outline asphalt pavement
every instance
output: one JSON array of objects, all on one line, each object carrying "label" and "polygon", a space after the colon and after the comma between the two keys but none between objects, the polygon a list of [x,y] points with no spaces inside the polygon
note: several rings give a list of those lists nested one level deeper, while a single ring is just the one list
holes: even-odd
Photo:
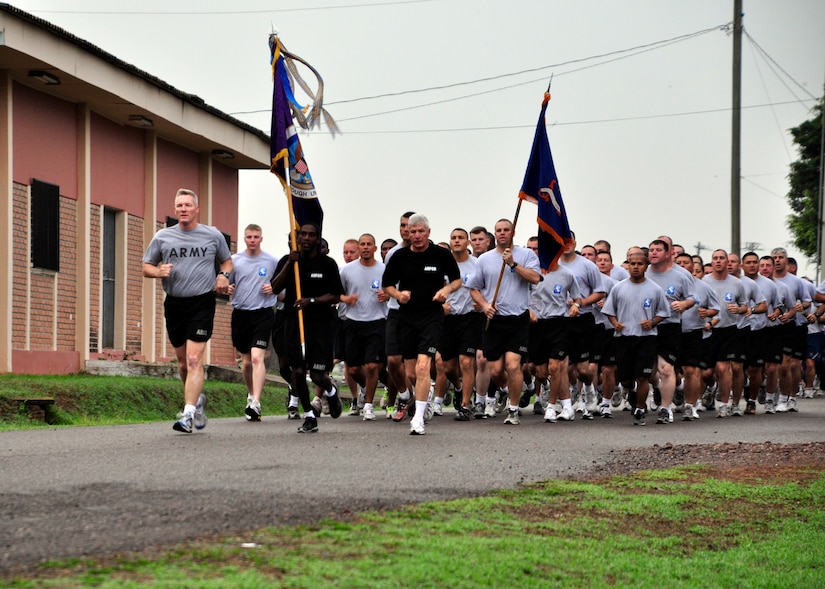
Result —
[{"label": "asphalt pavement", "polygon": [[617,413],[614,418],[546,424],[528,408],[519,426],[503,425],[503,415],[494,419],[455,423],[451,408],[428,424],[426,436],[409,436],[409,422],[395,423],[382,417],[372,423],[345,414],[336,420],[323,416],[317,434],[297,434],[298,421],[265,416],[261,423],[247,423],[243,417],[210,420],[205,431],[189,434],[173,433],[171,422],[124,426],[59,428],[0,433],[0,571],[50,560],[157,548],[218,534],[239,534],[270,526],[310,522],[369,509],[386,509],[414,502],[476,496],[498,488],[513,488],[523,483],[593,474],[620,449],[659,445],[825,441],[825,398],[799,400],[800,413],[764,415],[760,406],[758,415],[717,419],[705,412],[699,421],[659,425],[633,426],[629,412]]}]

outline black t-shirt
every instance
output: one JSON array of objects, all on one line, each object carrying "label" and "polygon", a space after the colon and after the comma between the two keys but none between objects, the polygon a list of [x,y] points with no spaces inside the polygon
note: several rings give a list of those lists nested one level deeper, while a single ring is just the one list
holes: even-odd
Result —
[{"label": "black t-shirt", "polygon": [[[340,296],[343,292],[337,263],[331,258],[325,255],[319,254],[310,258],[300,258],[298,262],[300,278],[301,294],[302,298],[315,298],[328,294]],[[285,291],[284,310],[295,312],[294,304],[297,299],[294,269],[289,271],[284,286]],[[316,305],[307,305],[303,310],[305,319],[310,320],[317,318],[328,318],[335,315],[334,307],[330,305]],[[275,273],[277,275],[288,262],[288,254],[279,260]]]},{"label": "black t-shirt", "polygon": [[387,264],[383,275],[382,287],[395,286],[401,291],[407,290],[411,293],[409,303],[399,306],[402,311],[406,308],[410,310],[441,310],[441,304],[432,300],[436,292],[445,286],[445,282],[451,282],[461,277],[460,272],[453,256],[448,250],[430,243],[424,252],[415,252],[409,247],[403,248],[394,253]]}]

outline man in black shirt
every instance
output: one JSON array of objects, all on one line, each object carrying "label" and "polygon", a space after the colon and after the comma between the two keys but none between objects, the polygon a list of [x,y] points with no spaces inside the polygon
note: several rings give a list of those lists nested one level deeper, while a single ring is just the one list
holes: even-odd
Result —
[{"label": "man in black shirt", "polygon": [[427,408],[430,384],[431,365],[440,338],[444,317],[442,305],[450,294],[462,285],[459,269],[451,253],[429,242],[430,230],[428,219],[424,215],[416,214],[409,218],[410,245],[396,252],[390,259],[383,274],[382,287],[389,296],[396,299],[400,303],[398,333],[406,366],[406,375],[413,380],[415,385],[416,411],[411,423],[411,435],[421,435],[425,434],[424,417]]},{"label": "man in black shirt", "polygon": [[[337,388],[327,374],[333,367],[333,324],[336,314],[334,307],[343,291],[336,262],[319,251],[320,230],[317,225],[309,223],[302,226],[297,234],[298,251],[293,251],[279,261],[271,284],[274,293],[285,289],[284,307],[285,319],[284,341],[286,362],[291,368],[292,389],[297,393],[304,412],[305,421],[298,429],[299,433],[318,432],[317,417],[313,410],[306,381],[307,368],[312,382],[324,389],[333,419],[340,416],[342,407]],[[297,262],[299,267],[301,298],[297,296],[294,266]],[[299,309],[303,314],[304,342],[302,347],[299,329]]]}]

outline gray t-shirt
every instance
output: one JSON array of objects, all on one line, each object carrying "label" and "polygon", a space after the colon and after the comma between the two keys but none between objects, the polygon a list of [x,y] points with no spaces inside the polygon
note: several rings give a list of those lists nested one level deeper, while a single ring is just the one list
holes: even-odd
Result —
[{"label": "gray t-shirt", "polygon": [[[657,284],[664,292],[669,303],[690,299],[695,301],[693,276],[680,266],[673,266],[662,272],[655,271],[652,267],[648,267],[645,275],[647,279],[651,280]],[[675,312],[667,319],[662,323],[680,323],[681,319],[681,313]]]},{"label": "gray t-shirt", "polygon": [[568,269],[558,265],[555,270],[545,273],[543,281],[533,286],[533,292],[531,300],[531,308],[538,319],[546,319],[552,317],[566,317],[569,313],[568,301],[573,299],[582,298],[576,278]]},{"label": "gray t-shirt", "polygon": [[143,258],[143,262],[154,265],[161,263],[173,265],[170,276],[162,279],[162,286],[167,295],[178,297],[194,297],[215,290],[216,266],[230,258],[231,254],[222,233],[216,227],[199,224],[193,229],[185,231],[178,225],[162,229],[156,233],[151,241]]},{"label": "gray t-shirt", "polygon": [[264,294],[260,289],[274,278],[278,259],[267,252],[261,250],[258,256],[250,256],[245,251],[232,255],[233,270],[230,282],[235,285],[231,303],[233,308],[241,310],[255,310],[274,307],[277,301],[277,294]]},{"label": "gray t-shirt", "polygon": [[[703,308],[713,310],[720,311],[720,307],[714,291],[704,282],[692,276],[694,282],[693,289],[693,297],[695,305],[683,313],[681,319],[681,327],[683,332],[687,332],[699,330],[704,330],[705,326],[709,319],[700,317],[699,310]],[[706,330],[703,333],[703,339],[710,337],[711,332]]]},{"label": "gray t-shirt", "polygon": [[383,263],[377,260],[373,266],[365,266],[359,258],[345,265],[340,272],[340,277],[345,295],[358,294],[358,299],[354,305],[345,304],[345,317],[350,320],[364,322],[385,319],[388,311],[387,302],[378,302],[378,292],[381,288],[381,282],[385,267]]},{"label": "gray t-shirt", "polygon": [[651,320],[656,316],[666,318],[670,316],[670,308],[663,290],[655,283],[649,280],[639,283],[632,282],[628,279],[617,283],[611,290],[602,309],[603,315],[616,317],[617,321],[624,325],[624,329],[615,332],[615,337],[644,336],[656,336],[658,332],[656,327],[650,330],[643,330],[639,323],[646,320]]},{"label": "gray t-shirt", "polygon": [[[495,304],[498,316],[519,316],[528,309],[530,301],[530,283],[517,274],[515,270],[508,267],[504,267],[500,288]],[[481,255],[478,259],[475,271],[465,283],[464,287],[479,290],[487,303],[493,303],[496,288],[502,267],[502,254],[496,248]],[[532,250],[515,246],[512,250],[513,260],[518,264],[528,269],[541,272],[538,258]]]},{"label": "gray t-shirt", "polygon": [[[461,287],[449,295],[447,301],[450,307],[450,315],[463,315],[474,311],[474,303],[471,297],[469,289]],[[461,262],[457,262],[461,276],[462,282],[462,286],[466,284],[472,274],[475,270],[478,260],[474,256],[469,256],[468,260]]]},{"label": "gray t-shirt", "polygon": [[726,307],[730,304],[743,305],[747,304],[747,296],[743,285],[740,280],[729,275],[725,275],[724,280],[717,280],[712,274],[704,275],[703,280],[713,290],[716,295],[720,307],[720,311],[716,317],[718,318],[717,328],[723,328],[737,325],[737,315],[732,314]]},{"label": "gray t-shirt", "polygon": [[[595,264],[588,259],[580,255],[576,254],[571,261],[565,261],[563,257],[559,260],[559,264],[566,268],[574,274],[578,282],[582,298],[587,298],[594,292],[606,292],[603,284],[602,275]],[[582,305],[579,313],[581,315],[592,313],[593,304]]]}]

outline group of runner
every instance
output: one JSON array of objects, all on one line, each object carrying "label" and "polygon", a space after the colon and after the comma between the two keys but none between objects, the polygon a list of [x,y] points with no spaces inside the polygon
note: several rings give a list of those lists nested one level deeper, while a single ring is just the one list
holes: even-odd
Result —
[{"label": "group of runner", "polygon": [[[266,374],[264,359],[271,335],[282,375],[289,385],[288,417],[303,420],[299,433],[317,432],[321,412],[337,418],[344,412],[338,388],[330,374],[336,362],[344,362],[344,376],[353,398],[350,413],[371,422],[382,409],[396,422],[410,420],[410,434],[423,435],[429,418],[443,414],[452,394],[456,421],[493,418],[501,412],[507,425],[518,425],[528,406],[546,422],[613,417],[613,409],[632,410],[633,425],[644,425],[648,412],[654,412],[658,424],[671,424],[677,411],[686,422],[698,419],[700,412],[715,409],[718,418],[754,414],[760,401],[766,413],[797,411],[797,392],[812,397],[825,309],[825,283],[818,287],[792,274],[786,250],[776,247],[768,257],[749,252],[741,256],[714,249],[708,265],[664,235],[629,250],[615,266],[610,244],[604,239],[577,249],[575,237],[550,269],[540,269],[537,238],[526,239],[526,247],[514,246],[513,224],[505,218],[496,222],[491,233],[481,226],[451,230],[448,242],[433,243],[427,217],[410,211],[400,216],[400,240],[378,241],[368,233],[344,242],[344,264],[340,269],[322,245],[320,226],[309,223],[297,230],[297,250],[277,260],[261,249],[262,229],[253,223],[244,229],[245,250],[232,256],[228,267],[219,247],[215,260],[222,268],[211,288],[231,295],[233,344],[240,354],[248,396],[245,414],[250,421],[261,420],[261,394]],[[163,278],[167,296],[167,327],[178,356],[187,402],[175,429],[187,433],[205,424],[202,394],[190,377],[200,358],[186,351],[190,344],[207,341],[212,329],[170,326],[169,304],[176,302],[178,315],[191,295],[171,292],[169,257],[155,255],[157,235],[144,258],[144,275]],[[178,231],[192,232],[184,217]],[[382,383],[386,390],[379,404],[376,393]]]}]

